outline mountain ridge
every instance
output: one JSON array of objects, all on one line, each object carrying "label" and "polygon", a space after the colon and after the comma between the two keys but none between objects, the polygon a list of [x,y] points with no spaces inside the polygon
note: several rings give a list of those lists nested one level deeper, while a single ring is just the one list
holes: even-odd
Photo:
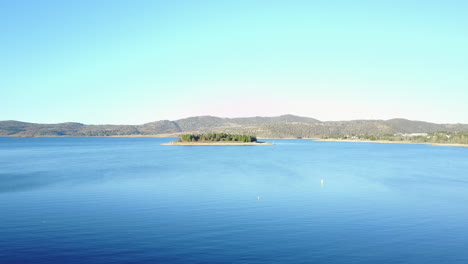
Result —
[{"label": "mountain ridge", "polygon": [[216,132],[250,134],[260,137],[275,137],[280,138],[303,137],[317,137],[329,135],[390,134],[399,133],[468,132],[468,124],[441,124],[398,118],[378,120],[322,121],[317,119],[287,114],[279,116],[267,117],[262,116],[229,118],[205,115],[189,117],[176,120],[160,120],[138,125],[88,125],[77,122],[66,122],[54,124],[48,124],[32,123],[13,120],[0,121],[0,136],[36,137],[45,136],[151,136],[177,136],[184,133],[218,133]]}]

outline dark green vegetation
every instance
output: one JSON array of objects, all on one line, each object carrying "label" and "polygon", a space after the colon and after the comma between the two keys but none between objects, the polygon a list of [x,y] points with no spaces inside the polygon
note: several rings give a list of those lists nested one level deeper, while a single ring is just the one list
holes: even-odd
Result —
[{"label": "dark green vegetation", "polygon": [[370,135],[369,134],[359,135],[332,136],[322,136],[322,139],[329,139],[350,140],[354,140],[358,141],[362,140],[379,141],[409,142],[420,143],[435,143],[458,144],[468,144],[468,133],[464,132],[453,133],[447,132],[438,132],[436,133],[429,133],[426,135],[397,134]]},{"label": "dark green vegetation", "polygon": [[221,141],[230,142],[256,142],[257,140],[256,136],[244,135],[233,134],[219,133],[212,133],[208,134],[190,134],[182,135],[178,140],[178,142],[217,142]]},{"label": "dark green vegetation", "polygon": [[0,121],[0,136],[133,136],[153,135],[178,137],[183,134],[203,134],[218,133],[252,135],[265,138],[319,138],[323,136],[343,138],[347,135],[360,135],[373,137],[377,140],[382,137],[399,133],[435,133],[442,132],[454,134],[468,132],[468,125],[462,124],[438,124],[402,119],[380,120],[364,120],[323,122],[316,119],[289,115],[274,117],[225,118],[209,116],[192,117],[173,121],[165,120],[148,123],[141,125],[85,125],[80,123],[38,124],[13,121]]}]

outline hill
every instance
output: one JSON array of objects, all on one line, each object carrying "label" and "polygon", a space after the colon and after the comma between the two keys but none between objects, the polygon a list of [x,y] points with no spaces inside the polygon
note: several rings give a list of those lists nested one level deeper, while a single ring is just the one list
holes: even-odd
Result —
[{"label": "hill", "polygon": [[308,138],[321,137],[325,135],[337,136],[348,135],[358,135],[367,134],[380,135],[400,133],[423,133],[446,132],[450,133],[463,132],[468,132],[468,124],[438,124],[404,119],[374,120],[332,121],[321,121],[316,119],[291,115],[284,115],[275,117],[222,118],[211,116],[197,116],[173,121],[167,120],[156,121],[140,125],[87,125],[79,123],[40,124],[15,121],[0,121],[0,136],[36,137],[41,136],[145,136],[149,135],[160,136],[177,136],[188,133],[214,133],[247,134],[265,138],[294,138],[299,137]]}]

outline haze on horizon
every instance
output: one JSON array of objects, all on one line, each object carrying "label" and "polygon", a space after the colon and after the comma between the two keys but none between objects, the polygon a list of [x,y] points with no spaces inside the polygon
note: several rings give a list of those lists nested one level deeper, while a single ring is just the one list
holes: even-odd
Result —
[{"label": "haze on horizon", "polygon": [[177,3],[173,1],[32,1],[4,1],[0,3],[0,120],[16,120],[40,123],[55,123],[73,121],[89,124],[140,124],[163,119],[174,120],[191,116],[208,115],[223,117],[277,116],[287,114],[310,117],[325,121],[341,120],[402,118],[439,123],[468,123],[468,33],[468,1],[363,1],[359,4],[346,1],[293,1],[281,3],[266,1],[181,1]]}]

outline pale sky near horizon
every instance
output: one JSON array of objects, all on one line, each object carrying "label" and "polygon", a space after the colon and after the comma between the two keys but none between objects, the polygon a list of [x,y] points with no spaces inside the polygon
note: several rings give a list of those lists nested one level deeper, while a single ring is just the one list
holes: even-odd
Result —
[{"label": "pale sky near horizon", "polygon": [[298,115],[325,120],[380,119],[403,118],[441,123],[468,123],[468,2],[460,1],[234,1],[31,1],[0,1],[0,119],[44,123],[72,121],[90,124],[139,124],[164,119],[172,120],[197,115],[211,115],[224,117]]}]

